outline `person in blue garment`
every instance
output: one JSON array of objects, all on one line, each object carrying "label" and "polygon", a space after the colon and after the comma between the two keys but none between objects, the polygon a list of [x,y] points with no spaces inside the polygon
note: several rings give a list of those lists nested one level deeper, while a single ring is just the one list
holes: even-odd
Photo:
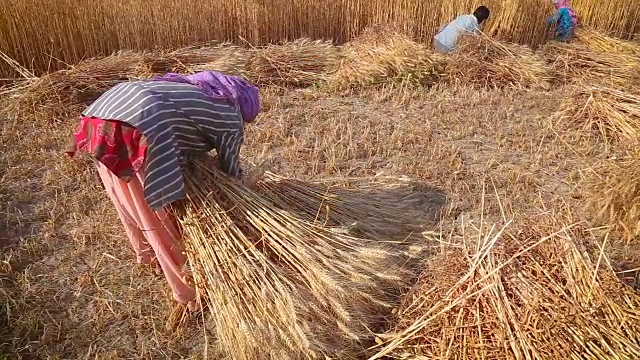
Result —
[{"label": "person in blue garment", "polygon": [[555,31],[553,35],[554,40],[562,42],[568,42],[572,40],[574,36],[578,21],[575,11],[571,6],[569,0],[552,0],[555,8],[554,14],[547,19],[547,33],[553,27],[555,27]]}]

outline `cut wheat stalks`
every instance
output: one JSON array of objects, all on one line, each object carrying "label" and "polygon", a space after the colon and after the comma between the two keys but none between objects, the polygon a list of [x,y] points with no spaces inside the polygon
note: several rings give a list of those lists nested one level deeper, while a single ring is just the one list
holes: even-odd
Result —
[{"label": "cut wheat stalks", "polygon": [[88,105],[109,88],[120,82],[132,79],[148,77],[152,74],[149,64],[156,55],[144,53],[126,51],[102,58],[87,60],[67,69],[44,75],[39,78],[26,80],[26,84],[17,84],[15,91],[9,93],[4,102],[6,111],[20,118],[45,120],[64,118],[73,112],[77,112],[80,107]]},{"label": "cut wheat stalks", "polygon": [[206,70],[215,70],[242,75],[246,73],[243,67],[248,59],[246,55],[243,61],[241,49],[224,44],[196,46],[180,49],[170,52],[145,52],[123,51],[105,57],[87,60],[66,69],[43,75],[39,78],[31,78],[16,84],[6,92],[4,111],[20,118],[65,120],[69,117],[78,113],[110,88],[120,82],[147,78],[169,72],[190,72]]},{"label": "cut wheat stalks", "polygon": [[605,255],[598,251],[593,257],[581,244],[586,241],[594,244],[587,230],[574,226],[564,226],[554,233],[532,227],[516,234],[509,233],[506,225],[501,228],[480,224],[481,226],[465,225],[462,232],[443,245],[442,253],[430,259],[422,279],[413,291],[399,313],[400,324],[395,332],[387,334],[385,346],[370,360],[388,357],[400,359],[412,358],[431,359],[638,359],[640,355],[640,297],[617,278]]},{"label": "cut wheat stalks", "polygon": [[434,224],[439,218],[439,210],[446,200],[444,195],[434,189],[427,189],[425,185],[403,178],[376,178],[372,179],[348,178],[310,182],[286,178],[266,171],[262,180],[256,183],[256,190],[280,207],[288,210],[314,223],[326,227],[346,228],[349,234],[360,237],[375,239],[402,240],[410,236],[421,236],[427,230],[426,226]]},{"label": "cut wheat stalks", "polygon": [[330,89],[341,90],[362,88],[392,82],[408,82],[423,85],[432,85],[437,82],[442,74],[442,59],[431,51],[428,45],[416,42],[406,35],[392,28],[386,27],[372,27],[367,29],[357,38],[343,46],[340,65],[328,84]]},{"label": "cut wheat stalks", "polygon": [[640,182],[640,154],[636,154],[625,159],[614,159],[608,160],[586,179],[584,190],[587,195],[587,210],[592,214],[597,226],[607,226],[616,233],[624,240],[632,241],[640,235]]},{"label": "cut wheat stalks", "polygon": [[629,93],[615,88],[582,84],[577,87],[573,95],[565,101],[561,113],[573,123],[590,133],[595,130],[599,136],[607,142],[614,140],[618,140],[631,146],[637,145],[640,140],[640,95]]},{"label": "cut wheat stalks", "polygon": [[[544,19],[553,11],[550,2],[541,0],[434,1],[423,3],[415,1],[364,0],[319,2],[309,1],[279,1],[273,2],[253,1],[228,3],[214,2],[181,3],[167,2],[161,7],[151,9],[149,3],[114,1],[91,3],[75,0],[68,2],[41,2],[23,0],[19,2],[4,1],[0,31],[3,35],[1,47],[22,64],[31,63],[39,70],[47,69],[52,64],[50,55],[68,63],[74,63],[84,56],[93,56],[105,51],[111,51],[122,48],[147,48],[172,46],[196,39],[237,39],[241,35],[254,45],[288,40],[293,37],[310,36],[317,38],[348,40],[366,24],[387,23],[399,23],[405,32],[427,38],[433,36],[439,27],[459,15],[468,13],[482,3],[493,11],[486,25],[487,31],[497,37],[519,43],[533,45],[540,44],[544,38]],[[632,0],[573,0],[573,4],[582,22],[618,35],[631,37],[640,31],[638,16],[640,4]],[[0,66],[0,71],[6,76],[8,68]],[[33,11],[35,5],[39,12]]]},{"label": "cut wheat stalks", "polygon": [[284,359],[321,358],[326,355],[344,358],[361,354],[372,339],[371,330],[384,327],[391,307],[396,306],[397,295],[413,276],[414,269],[406,264],[411,255],[398,249],[399,245],[350,237],[307,222],[288,212],[241,184],[228,178],[205,162],[194,161],[185,178],[189,196],[176,209],[185,240],[186,251],[193,268],[194,281],[210,310],[217,329],[217,335],[221,348],[236,359]]},{"label": "cut wheat stalks", "polygon": [[549,64],[557,80],[563,84],[567,84],[587,81],[608,86],[628,86],[637,82],[640,77],[640,57],[623,53],[598,51],[585,44],[575,43],[563,43],[551,42],[543,47],[541,52]]},{"label": "cut wheat stalks", "polygon": [[624,40],[607,35],[604,33],[592,28],[582,27],[576,31],[576,41],[586,45],[590,48],[596,50],[607,53],[612,52],[626,53],[631,55],[640,56],[640,44],[632,41]]},{"label": "cut wheat stalks", "polygon": [[[23,66],[14,59],[1,50],[0,53],[0,61],[5,63],[15,71],[19,75],[20,75],[22,80],[28,80],[35,79],[36,77],[33,72],[29,70]],[[0,78],[0,83],[11,79],[4,79]],[[1,91],[0,95],[2,95]]]},{"label": "cut wheat stalks", "polygon": [[306,39],[299,39],[280,45],[271,45],[261,48],[255,49],[248,65],[251,78],[256,84],[301,87],[307,87],[325,82],[336,68],[339,58],[339,49],[332,42]]},{"label": "cut wheat stalks", "polygon": [[173,72],[184,73],[194,73],[202,71],[218,71],[227,74],[237,76],[247,77],[248,71],[247,66],[251,56],[251,51],[228,43],[222,43],[218,44],[208,44],[197,46],[186,47],[170,52],[166,56],[175,60],[176,66],[172,70]]},{"label": "cut wheat stalks", "polygon": [[459,82],[493,88],[511,87],[520,88],[538,88],[545,89],[549,88],[552,78],[548,67],[545,61],[526,46],[496,41],[483,34],[463,36],[456,51],[446,57],[446,64],[447,80],[451,82]]}]

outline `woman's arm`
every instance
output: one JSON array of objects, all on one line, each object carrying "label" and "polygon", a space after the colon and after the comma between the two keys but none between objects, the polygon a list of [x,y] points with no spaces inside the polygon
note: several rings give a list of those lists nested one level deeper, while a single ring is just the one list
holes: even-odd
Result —
[{"label": "woman's arm", "polygon": [[545,31],[545,36],[549,37],[549,32],[554,25],[556,25],[559,18],[559,13],[558,11],[554,11],[553,15],[549,17],[548,17],[546,26]]},{"label": "woman's arm", "polygon": [[243,131],[234,131],[232,132],[228,132],[223,135],[220,148],[217,149],[218,153],[219,165],[222,171],[231,177],[240,178],[242,171],[240,168],[239,160],[240,156],[240,149],[243,142]]}]

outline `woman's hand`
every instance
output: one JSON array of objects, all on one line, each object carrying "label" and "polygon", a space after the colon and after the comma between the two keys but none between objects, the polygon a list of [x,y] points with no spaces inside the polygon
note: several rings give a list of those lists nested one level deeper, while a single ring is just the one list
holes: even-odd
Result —
[{"label": "woman's hand", "polygon": [[245,186],[250,188],[254,188],[256,184],[259,180],[259,177],[255,176],[256,174],[254,171],[249,174],[244,173],[246,172],[240,171],[238,176],[238,180]]}]

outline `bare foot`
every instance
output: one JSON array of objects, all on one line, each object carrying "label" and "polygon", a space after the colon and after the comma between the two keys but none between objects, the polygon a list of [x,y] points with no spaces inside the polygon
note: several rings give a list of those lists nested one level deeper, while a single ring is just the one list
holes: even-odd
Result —
[{"label": "bare foot", "polygon": [[153,273],[157,276],[159,276],[163,274],[163,271],[158,261],[154,258],[151,262],[150,264],[153,270]]}]

